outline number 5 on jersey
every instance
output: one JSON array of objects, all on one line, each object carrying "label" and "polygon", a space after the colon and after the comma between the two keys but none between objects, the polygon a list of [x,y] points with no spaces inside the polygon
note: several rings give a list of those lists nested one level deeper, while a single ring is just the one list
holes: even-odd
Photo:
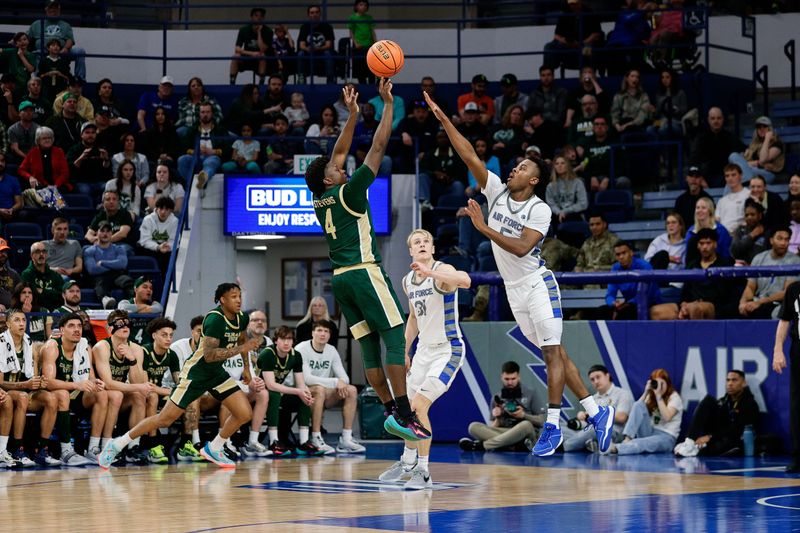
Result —
[{"label": "number 5 on jersey", "polygon": [[337,240],[336,232],[336,228],[333,223],[331,210],[332,209],[328,208],[325,213],[325,219],[324,228],[326,233],[331,235],[332,239]]}]

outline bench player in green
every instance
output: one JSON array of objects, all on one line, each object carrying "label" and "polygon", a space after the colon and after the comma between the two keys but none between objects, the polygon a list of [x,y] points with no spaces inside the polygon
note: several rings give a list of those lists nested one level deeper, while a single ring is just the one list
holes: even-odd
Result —
[{"label": "bench player in green", "polygon": [[[330,158],[321,156],[309,164],[305,177],[307,185],[314,197],[314,209],[325,235],[334,272],[332,286],[335,297],[347,319],[351,331],[361,346],[367,378],[390,414],[385,423],[386,430],[404,439],[413,440],[429,439],[431,434],[419,421],[411,408],[406,394],[404,329],[405,316],[389,279],[382,268],[366,190],[373,183],[386,149],[391,132],[393,99],[391,81],[382,78],[379,84],[379,93],[385,104],[382,117],[363,165],[357,169],[349,180],[344,169],[359,111],[356,91],[350,87],[343,88],[343,97],[350,113]],[[386,368],[395,398],[389,390],[381,359],[381,337],[386,347]]]},{"label": "bench player in green", "polygon": [[216,437],[205,445],[200,452],[203,457],[223,468],[235,468],[235,463],[226,457],[223,451],[224,442],[237,430],[252,418],[252,410],[247,397],[221,365],[229,358],[254,350],[261,344],[262,338],[246,339],[248,317],[241,309],[241,289],[236,283],[223,283],[217,287],[213,300],[220,304],[206,314],[203,321],[203,329],[200,345],[182,369],[179,382],[166,405],[159,414],[146,418],[125,434],[109,442],[101,453],[97,463],[104,469],[108,469],[118,453],[136,438],[163,427],[169,427],[180,417],[191,403],[207,392],[226,406],[230,415]]}]

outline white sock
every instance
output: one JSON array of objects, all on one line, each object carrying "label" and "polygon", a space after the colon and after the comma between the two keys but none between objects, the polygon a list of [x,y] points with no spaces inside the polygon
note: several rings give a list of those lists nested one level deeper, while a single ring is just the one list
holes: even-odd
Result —
[{"label": "white sock", "polygon": [[135,446],[139,446],[140,442],[140,437],[136,437],[138,438],[133,439],[131,444],[135,447]]},{"label": "white sock", "polygon": [[309,428],[307,427],[300,427],[299,430],[299,440],[301,444],[302,444],[308,441],[309,435]]},{"label": "white sock", "polygon": [[127,446],[131,443],[133,439],[131,437],[129,431],[122,436],[117,438],[116,441],[117,447],[121,450]]},{"label": "white sock", "polygon": [[249,437],[248,442],[249,445],[255,445],[258,441],[259,436],[259,432],[257,431],[252,431],[252,429],[249,433]]},{"label": "white sock", "polygon": [[9,436],[0,436],[0,453],[1,453],[7,450],[7,446],[9,438]]},{"label": "white sock", "polygon": [[316,439],[322,440],[321,432],[317,431],[318,432],[312,431],[311,434],[311,439],[314,440],[318,440]]},{"label": "white sock", "polygon": [[552,424],[558,428],[560,424],[560,408],[547,408],[547,414],[546,423]]},{"label": "white sock", "polygon": [[192,442],[193,444],[198,443],[200,442],[200,438],[199,429],[194,429],[196,430],[192,430]]},{"label": "white sock", "polygon": [[72,450],[73,447],[71,442],[62,442],[60,443],[61,451],[62,455],[71,450]]},{"label": "white sock", "polygon": [[412,465],[418,460],[417,455],[417,450],[414,448],[409,448],[404,446],[404,450],[400,461],[408,465]]},{"label": "white sock", "polygon": [[274,442],[278,441],[278,432],[277,428],[273,429],[274,428],[269,428],[268,431],[269,441],[270,445]]},{"label": "white sock", "polygon": [[101,438],[100,443],[100,449],[103,450],[108,443],[109,442],[114,439],[110,438]]},{"label": "white sock", "polygon": [[99,437],[91,437],[90,435],[89,443],[88,448],[89,446],[89,450],[93,450],[96,448],[100,447],[100,442],[101,438]]},{"label": "white sock", "polygon": [[352,429],[343,429],[341,434],[342,440],[347,442],[352,440]]},{"label": "white sock", "polygon": [[430,456],[418,456],[417,459],[417,467],[423,470],[428,471],[429,457]]},{"label": "white sock", "polygon": [[210,449],[215,452],[219,452],[223,448],[226,439],[222,438],[218,433],[210,444]]},{"label": "white sock", "polygon": [[580,400],[581,405],[582,405],[590,417],[595,417],[599,412],[599,408],[593,396],[589,396]]}]

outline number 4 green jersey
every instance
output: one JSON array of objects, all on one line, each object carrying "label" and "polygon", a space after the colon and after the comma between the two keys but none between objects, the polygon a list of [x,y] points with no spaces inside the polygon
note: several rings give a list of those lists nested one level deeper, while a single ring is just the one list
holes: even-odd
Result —
[{"label": "number 4 green jersey", "polygon": [[330,252],[330,258],[334,269],[363,263],[380,263],[381,259],[377,244],[367,193],[368,187],[375,181],[375,176],[369,167],[362,165],[353,174],[347,183],[328,189],[319,197],[314,199],[314,207],[316,215],[323,229]]}]

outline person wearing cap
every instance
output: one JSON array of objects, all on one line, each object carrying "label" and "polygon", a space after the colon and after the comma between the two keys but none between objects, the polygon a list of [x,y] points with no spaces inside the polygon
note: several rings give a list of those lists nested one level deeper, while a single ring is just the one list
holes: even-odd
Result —
[{"label": "person wearing cap", "polygon": [[461,121],[457,126],[457,131],[474,145],[478,139],[487,140],[488,136],[488,127],[480,121],[480,112],[478,106],[475,102],[468,102],[464,108]]},{"label": "person wearing cap", "polygon": [[731,153],[744,151],[745,146],[737,136],[724,128],[724,113],[719,107],[714,106],[708,110],[706,126],[697,136],[691,149],[690,164],[698,166],[706,181],[706,186],[718,187],[723,185],[724,168],[728,163],[728,158]]},{"label": "person wearing cap", "polygon": [[49,127],[54,133],[55,137],[55,145],[66,152],[81,141],[81,127],[85,122],[77,112],[77,98],[70,93],[66,93],[61,97],[63,105],[61,114],[54,114],[46,121],[45,126]]},{"label": "person wearing cap", "polygon": [[111,178],[111,165],[109,152],[97,143],[97,125],[93,122],[84,122],[80,129],[80,142],[75,144],[65,153],[70,166],[70,178],[76,189],[82,194],[86,194],[93,197],[104,190],[106,181]]},{"label": "person wearing cap", "polygon": [[52,239],[44,242],[47,250],[48,261],[49,267],[65,279],[73,278],[81,275],[83,271],[82,248],[79,242],[73,239],[68,239],[69,231],[69,221],[65,218],[59,216],[54,218],[51,223],[51,227]]},{"label": "person wearing cap", "polygon": [[128,256],[124,248],[112,242],[113,228],[109,221],[104,221],[99,224],[96,233],[95,244],[86,247],[83,253],[85,267],[88,274],[93,278],[96,295],[106,309],[115,309],[118,302],[110,295],[114,289],[121,289],[127,298],[132,294],[134,281],[127,273]]},{"label": "person wearing cap", "polygon": [[39,301],[43,308],[52,309],[57,307],[62,303],[61,289],[63,285],[63,278],[51,269],[47,261],[48,260],[46,243],[42,240],[31,245],[30,254],[31,261],[28,266],[21,274],[22,281],[26,282],[36,289],[39,295]]},{"label": "person wearing cap", "polygon": [[19,181],[16,176],[8,175],[5,173],[6,165],[6,156],[0,152],[0,221],[5,224],[13,220],[16,214],[23,206],[23,201]]},{"label": "person wearing cap", "polygon": [[471,92],[460,95],[457,100],[457,105],[461,121],[464,119],[465,106],[470,102],[474,102],[478,106],[480,122],[485,125],[489,125],[492,121],[495,115],[495,110],[494,101],[486,92],[488,80],[484,74],[476,74],[472,79],[471,88]]},{"label": "person wearing cap", "polygon": [[75,46],[75,39],[71,25],[61,18],[60,2],[51,0],[45,4],[45,18],[34,21],[26,32],[31,39],[31,49],[42,49],[41,38],[54,38],[58,39],[61,49],[60,53],[69,60],[75,62],[75,75],[86,79],[85,49]]},{"label": "person wearing cap", "polygon": [[36,55],[30,51],[29,45],[30,41],[26,33],[22,32],[18,32],[14,36],[12,41],[15,47],[4,50],[0,56],[4,59],[7,66],[7,71],[16,77],[18,87],[24,87],[31,74],[35,72],[38,63],[38,59]]},{"label": "person wearing cap", "polygon": [[72,186],[69,181],[69,167],[63,150],[59,147],[54,145],[55,137],[53,130],[48,127],[38,127],[35,134],[35,146],[28,152],[17,171],[18,175],[27,186],[33,189],[54,185],[62,192],[68,192],[72,190]]},{"label": "person wearing cap", "polygon": [[27,93],[21,100],[28,101],[33,104],[33,120],[39,124],[44,124],[52,113],[52,103],[42,94],[42,79],[34,75],[27,81]]},{"label": "person wearing cap", "polygon": [[526,110],[529,103],[529,96],[519,92],[518,87],[518,81],[516,76],[512,73],[508,73],[501,76],[500,83],[502,90],[502,94],[494,99],[494,105],[495,111],[494,122],[499,123],[502,119],[506,110],[511,106],[516,104],[521,106]]},{"label": "person wearing cap", "polygon": [[16,84],[16,79],[11,73],[5,73],[0,78],[0,90],[2,97],[0,108],[0,125],[4,130],[7,125],[12,124],[19,119],[18,110],[18,106],[21,101],[19,93]]},{"label": "person wearing cap", "polygon": [[53,310],[54,313],[63,314],[75,313],[87,310],[86,308],[81,306],[81,289],[77,281],[71,279],[67,279],[62,286],[63,305]]},{"label": "person wearing cap", "polygon": [[604,33],[600,25],[600,19],[592,13],[591,9],[583,6],[582,0],[567,0],[569,13],[565,13],[558,18],[553,40],[545,45],[544,52],[544,64],[555,70],[562,65],[566,68],[575,69],[579,67],[582,55],[584,61],[591,58],[593,48],[603,45]]},{"label": "person wearing cap", "polygon": [[[401,154],[397,171],[413,171],[414,167],[415,157],[423,158],[428,151],[436,146],[436,133],[439,128],[436,122],[430,120],[429,109],[424,101],[414,101],[412,105],[412,114],[402,119],[397,128],[402,140]],[[414,150],[418,148],[418,155]]]},{"label": "person wearing cap", "polygon": [[258,58],[262,56],[271,55],[271,46],[273,39],[273,32],[264,21],[266,10],[261,7],[253,7],[250,12],[250,24],[241,27],[238,31],[233,58],[230,65],[230,85],[235,85],[238,72],[242,70],[256,70],[260,78],[260,84],[263,84],[267,71],[267,60],[262,58],[256,61],[251,59],[244,60],[244,58]]},{"label": "person wearing cap", "polygon": [[[105,149],[108,154],[116,154],[120,149],[121,144],[120,139],[121,133],[128,129],[124,126],[112,126],[108,109],[96,109],[93,121],[96,127],[96,145],[100,148]],[[109,171],[114,175],[117,173],[113,172],[113,156],[109,156],[109,160],[111,164]]]},{"label": "person wearing cap", "polygon": [[753,175],[762,176],[768,184],[774,182],[775,174],[782,171],[785,165],[785,145],[774,129],[771,120],[766,116],[759,116],[755,122],[755,127],[750,144],[745,150],[743,154],[736,152],[730,154],[728,158],[729,163],[737,164],[742,169],[743,181],[748,182]]},{"label": "person wearing cap", "polygon": [[12,125],[8,130],[9,149],[7,153],[9,157],[9,163],[17,165],[22,162],[27,154],[35,145],[35,135],[36,129],[40,126],[33,120],[34,112],[34,104],[27,100],[23,100],[18,106],[19,120]]},{"label": "person wearing cap", "polygon": [[8,262],[8,256],[11,249],[5,239],[0,238],[0,306],[7,310],[11,305],[11,301],[14,288],[22,281],[21,277],[18,272],[11,267]]},{"label": "person wearing cap", "polygon": [[698,165],[691,165],[688,169],[685,178],[687,188],[681,195],[676,198],[675,204],[673,209],[676,213],[680,214],[684,221],[691,221],[694,219],[695,207],[698,199],[704,197],[711,198],[702,185],[704,181],[702,171]]},{"label": "person wearing cap", "polygon": [[540,85],[530,93],[528,100],[528,111],[532,108],[538,108],[542,110],[542,114],[545,122],[551,123],[560,127],[564,126],[568,92],[566,89],[556,84],[553,69],[542,64],[539,69]]},{"label": "person wearing cap", "polygon": [[156,108],[163,108],[167,114],[167,118],[174,124],[177,120],[178,116],[178,100],[173,92],[174,88],[174,81],[171,76],[166,75],[161,78],[156,91],[149,91],[142,94],[137,105],[137,123],[141,132],[145,131],[152,126]]},{"label": "person wearing cap", "polygon": [[163,313],[163,306],[157,301],[153,301],[153,283],[151,279],[145,276],[139,276],[134,282],[134,297],[120,301],[117,306],[118,309],[131,313],[148,314],[159,314]]},{"label": "person wearing cap", "polygon": [[178,220],[174,213],[175,203],[170,197],[162,196],[155,201],[155,211],[144,217],[140,227],[139,247],[144,250],[144,254],[154,256],[158,262],[162,273],[166,274],[167,269],[172,250],[172,245],[177,234],[178,226]]},{"label": "person wearing cap", "polygon": [[110,190],[103,193],[103,203],[97,215],[93,218],[85,235],[85,239],[93,244],[97,244],[99,237],[100,226],[104,223],[109,223],[113,229],[109,241],[119,245],[131,255],[133,255],[133,249],[129,241],[129,236],[134,223],[130,213],[120,207],[119,192],[114,190]]},{"label": "person wearing cap", "polygon": [[53,111],[56,115],[60,114],[63,107],[63,98],[65,94],[70,93],[75,96],[77,100],[76,105],[76,111],[81,118],[86,121],[92,121],[95,115],[94,107],[91,101],[82,94],[83,87],[86,81],[77,76],[71,76],[69,82],[68,87],[57,95],[54,100],[53,107]]}]

